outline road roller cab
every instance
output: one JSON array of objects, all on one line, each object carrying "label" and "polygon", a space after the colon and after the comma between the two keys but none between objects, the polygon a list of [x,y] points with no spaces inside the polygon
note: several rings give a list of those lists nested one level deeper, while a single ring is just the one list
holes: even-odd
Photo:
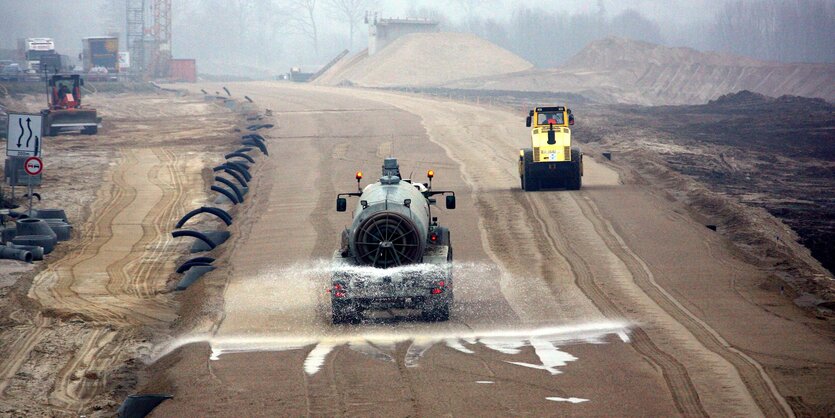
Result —
[{"label": "road roller cab", "polygon": [[562,106],[538,107],[530,111],[526,121],[526,126],[531,128],[531,147],[519,150],[519,171],[522,189],[529,191],[538,190],[543,187],[562,187],[573,190],[580,189],[583,172],[582,161],[583,155],[577,147],[571,145],[571,127],[574,123],[574,116],[570,109]]},{"label": "road roller cab", "polygon": [[432,208],[436,202],[434,196],[445,195],[445,208],[454,209],[456,204],[454,191],[432,190],[433,170],[428,170],[428,183],[415,183],[408,179],[402,179],[396,158],[385,158],[379,181],[361,188],[362,172],[356,172],[357,192],[341,193],[337,197],[337,212],[347,212],[347,197],[358,197],[351,225],[343,231],[341,248],[334,253],[334,269],[330,291],[334,323],[358,321],[362,311],[384,309],[420,309],[427,320],[447,320],[453,299],[452,262],[453,256],[449,230],[439,225],[437,218],[432,216]]}]

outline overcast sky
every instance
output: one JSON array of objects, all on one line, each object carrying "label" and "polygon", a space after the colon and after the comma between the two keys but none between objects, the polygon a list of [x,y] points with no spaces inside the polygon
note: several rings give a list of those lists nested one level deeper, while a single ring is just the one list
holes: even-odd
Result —
[{"label": "overcast sky", "polygon": [[[647,16],[674,22],[684,22],[712,15],[725,2],[721,0],[603,0],[602,3],[608,14],[613,15],[627,9],[637,10]],[[584,13],[596,11],[599,7],[597,1],[591,0],[542,0],[534,2],[513,0],[477,1],[470,2],[483,4],[478,9],[480,15],[501,19],[505,18],[519,5],[550,10],[563,10],[568,13]],[[461,18],[463,14],[463,7],[453,0],[382,0],[379,7],[384,13],[403,14],[410,9],[425,6],[437,8],[457,18]]]},{"label": "overcast sky", "polygon": [[[124,31],[120,22],[111,22],[104,15],[109,12],[105,0],[0,0],[0,48],[16,48],[16,38],[46,36],[53,36],[66,52],[75,53],[80,51],[80,38],[88,36],[104,35],[109,25]],[[385,17],[407,17],[409,11],[423,7],[438,9],[455,21],[466,16],[463,4],[473,4],[479,16],[488,17],[500,20],[505,19],[520,5],[556,11],[562,10],[569,14],[595,12],[599,6],[597,1],[581,0],[543,0],[535,2],[512,0],[461,1],[451,0],[379,0],[376,9]],[[608,15],[614,15],[626,9],[634,9],[658,21],[660,25],[685,23],[711,16],[723,4],[725,0],[601,0]],[[121,9],[114,13],[124,15]],[[176,15],[175,20],[184,18]],[[116,0],[116,4],[125,2]]]},{"label": "overcast sky", "polygon": [[[672,46],[689,46],[697,49],[722,51],[769,60],[835,62],[835,0],[542,0],[534,2],[514,0],[367,0],[382,17],[412,17],[410,11],[428,9],[441,13],[448,23],[446,29],[471,31],[505,47],[540,66],[553,66],[565,62],[567,56],[544,62],[523,50],[525,41],[514,34],[525,34],[527,22],[513,21],[522,7],[535,10],[539,36],[561,36],[572,45],[571,55],[594,39],[614,35]],[[348,26],[335,10],[334,0],[317,0],[315,13],[318,32],[318,48],[314,48],[310,38],[293,23],[291,16],[299,17],[305,14],[287,12],[296,0],[173,0],[173,49],[175,57],[196,58],[204,64],[200,68],[240,66],[271,72],[284,71],[291,66],[320,66],[347,47],[354,53],[363,49],[367,41],[368,28],[359,21],[351,44]],[[125,0],[0,0],[0,49],[16,49],[16,39],[30,37],[53,37],[60,53],[76,57],[81,50],[81,38],[119,32],[124,50]],[[574,30],[550,27],[550,22],[567,17],[576,17]],[[726,4],[742,5],[733,17],[725,14]],[[759,16],[748,11],[762,6]],[[145,23],[149,27],[153,19],[149,12]],[[628,18],[618,21],[618,16],[630,14]],[[494,19],[491,28],[484,19]],[[734,26],[730,31],[719,23]]]}]

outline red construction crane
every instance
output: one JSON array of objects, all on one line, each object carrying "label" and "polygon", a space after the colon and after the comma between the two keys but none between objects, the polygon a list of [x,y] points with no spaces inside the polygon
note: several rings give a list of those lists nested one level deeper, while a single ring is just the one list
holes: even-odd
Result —
[{"label": "red construction crane", "polygon": [[151,28],[151,34],[154,40],[154,48],[151,59],[151,64],[149,70],[152,77],[163,78],[169,76],[169,64],[172,57],[171,49],[172,37],[171,30],[172,0],[153,0],[152,8],[153,16],[153,24]]}]

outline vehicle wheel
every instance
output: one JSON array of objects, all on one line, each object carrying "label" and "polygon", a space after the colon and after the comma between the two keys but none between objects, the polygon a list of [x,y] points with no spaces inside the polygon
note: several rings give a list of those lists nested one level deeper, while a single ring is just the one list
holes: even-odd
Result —
[{"label": "vehicle wheel", "polygon": [[447,301],[436,303],[428,306],[423,309],[422,314],[424,320],[432,322],[436,322],[447,321],[449,318],[449,302]]},{"label": "vehicle wheel", "polygon": [[537,179],[533,178],[535,177],[528,173],[525,177],[525,185],[524,190],[529,191],[537,191],[540,189],[540,185]]},{"label": "vehicle wheel", "polygon": [[572,167],[571,172],[571,176],[568,182],[567,188],[570,190],[579,190],[582,185],[582,154],[576,149],[572,149],[571,154],[572,161],[571,162]]},{"label": "vehicle wheel", "polygon": [[90,128],[85,128],[82,130],[82,134],[90,135],[94,135],[97,134],[97,127],[88,127]]},{"label": "vehicle wheel", "polygon": [[540,189],[539,181],[533,173],[533,151],[527,148],[524,153],[524,158],[523,185],[523,189],[527,191],[536,191]]},{"label": "vehicle wheel", "polygon": [[333,324],[359,323],[359,312],[355,308],[351,306],[350,302],[332,300],[332,320]]}]

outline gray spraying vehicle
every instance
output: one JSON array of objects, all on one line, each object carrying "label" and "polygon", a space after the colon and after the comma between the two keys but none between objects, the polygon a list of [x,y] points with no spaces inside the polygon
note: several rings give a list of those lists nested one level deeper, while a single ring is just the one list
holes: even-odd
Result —
[{"label": "gray spraying vehicle", "polygon": [[395,158],[385,158],[380,179],[362,189],[360,185],[362,172],[356,174],[358,192],[342,193],[337,196],[337,212],[347,211],[347,196],[359,197],[351,226],[343,231],[341,248],[333,254],[334,270],[330,289],[333,323],[357,322],[363,311],[378,309],[420,309],[425,320],[447,321],[453,298],[452,261],[453,257],[449,230],[439,225],[436,217],[432,217],[431,208],[435,203],[434,195],[445,195],[446,209],[455,209],[455,192],[432,190],[431,183],[435,173],[431,170],[427,173],[430,182],[422,184],[401,178],[398,162]]}]

